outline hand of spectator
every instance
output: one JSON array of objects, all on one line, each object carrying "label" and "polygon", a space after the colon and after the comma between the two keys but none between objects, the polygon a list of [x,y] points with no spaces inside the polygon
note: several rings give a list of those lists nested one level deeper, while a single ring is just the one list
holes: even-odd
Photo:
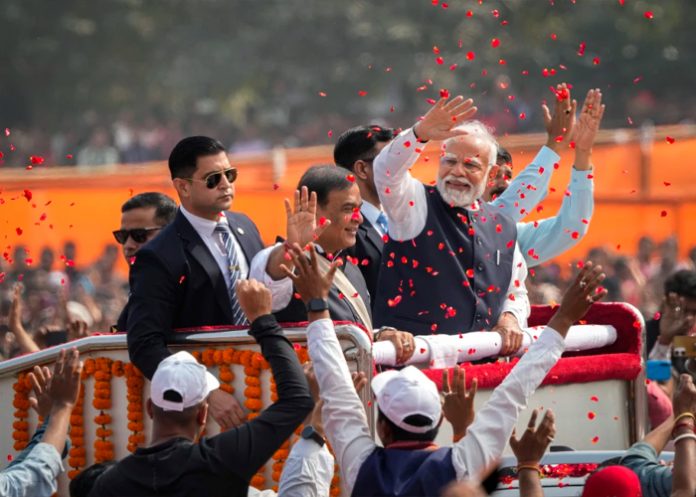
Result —
[{"label": "hand of spectator", "polygon": [[685,300],[674,292],[670,292],[663,300],[659,325],[660,332],[658,340],[662,345],[671,345],[675,336],[686,335],[694,324],[695,315],[686,313],[685,309],[686,304]]},{"label": "hand of spectator", "polygon": [[351,376],[356,392],[360,394],[368,382],[367,375],[363,372],[354,372]]},{"label": "hand of spectator", "polygon": [[259,317],[272,313],[272,298],[270,290],[259,281],[252,279],[238,281],[236,288],[236,294],[241,308],[250,323],[254,322]]},{"label": "hand of spectator", "polygon": [[317,202],[317,197],[316,192],[309,193],[307,187],[303,186],[300,190],[295,190],[294,201],[294,207],[291,207],[289,200],[285,198],[285,206],[287,218],[287,244],[291,246],[296,243],[303,247],[307,244],[317,239],[326,228],[330,225],[329,219],[317,226],[316,216]]},{"label": "hand of spectator", "polygon": [[473,379],[469,391],[466,387],[466,372],[461,368],[457,366],[451,369],[453,377],[451,385],[449,378],[449,370],[444,368],[442,379],[443,384],[442,391],[444,396],[443,413],[445,418],[452,424],[453,430],[454,440],[457,441],[466,435],[467,428],[473,423],[475,415],[474,406],[474,402],[477,389],[477,378]]},{"label": "hand of spectator", "polygon": [[287,276],[292,279],[296,290],[300,295],[305,304],[314,299],[328,299],[329,293],[333,283],[333,278],[338,266],[339,262],[335,261],[332,262],[328,271],[324,275],[319,268],[315,247],[310,243],[308,247],[310,259],[305,256],[302,249],[298,244],[294,244],[290,249],[289,254],[295,267],[294,272],[284,265],[281,267]]},{"label": "hand of spectator", "polygon": [[523,341],[524,333],[521,329],[515,316],[508,312],[503,312],[498,322],[490,331],[500,333],[502,341],[500,355],[505,356],[514,354],[521,348]]},{"label": "hand of spectator", "polygon": [[219,389],[211,392],[208,397],[209,410],[210,414],[220,427],[223,432],[231,428],[239,426],[244,422],[246,416],[239,403],[233,395]]},{"label": "hand of spectator", "polygon": [[571,141],[575,125],[576,118],[575,114],[577,106],[577,102],[571,98],[571,92],[566,83],[562,83],[556,86],[555,93],[556,95],[553,116],[546,104],[541,105],[544,118],[544,122],[548,137],[546,146],[557,152],[568,145]]},{"label": "hand of spectator", "polygon": [[88,326],[87,323],[81,320],[68,321],[67,327],[68,333],[67,332],[68,341],[76,340],[82,338],[89,336]]},{"label": "hand of spectator", "polygon": [[675,417],[676,417],[684,413],[691,413],[696,415],[696,386],[694,385],[693,378],[688,373],[680,375],[679,383],[675,392],[673,400],[673,408]]},{"label": "hand of spectator", "polygon": [[13,334],[22,353],[29,353],[39,351],[39,347],[33,339],[27,332],[24,327],[21,320],[22,310],[22,300],[21,293],[23,288],[21,284],[16,284],[13,289],[13,297],[8,318],[8,328]]},{"label": "hand of spectator", "polygon": [[574,281],[564,294],[559,309],[549,322],[548,326],[554,329],[565,338],[569,328],[572,324],[582,318],[589,309],[593,303],[597,302],[607,294],[607,290],[600,286],[606,275],[602,271],[602,267],[593,265],[589,260],[583,267]]},{"label": "hand of spectator", "polygon": [[576,154],[579,152],[588,152],[592,149],[601,121],[606,106],[602,103],[602,92],[598,89],[590,89],[587,94],[577,124],[576,124],[573,138]]},{"label": "hand of spectator", "polygon": [[61,350],[57,361],[54,367],[53,374],[48,388],[48,392],[52,402],[51,412],[64,408],[72,408],[76,403],[80,388],[80,382],[83,364],[79,359],[79,354],[78,349],[74,348],[66,352],[66,349]]},{"label": "hand of spectator", "polygon": [[554,439],[556,431],[554,414],[551,410],[547,410],[538,428],[536,426],[536,421],[539,413],[538,409],[534,409],[527,427],[522,437],[518,440],[514,429],[509,442],[511,448],[517,459],[517,465],[537,465],[542,458],[548,447]]},{"label": "hand of spectator", "polygon": [[475,115],[477,108],[473,106],[473,99],[464,100],[463,96],[457,96],[448,101],[446,97],[441,98],[425,115],[414,127],[414,132],[420,141],[438,140],[442,140],[466,134],[466,132],[455,130],[456,127]]},{"label": "hand of spectator", "polygon": [[415,341],[414,337],[411,333],[392,329],[385,329],[379,333],[378,341],[390,341],[393,345],[396,351],[396,364],[404,364],[412,357],[415,351]]},{"label": "hand of spectator", "polygon": [[52,404],[52,400],[49,393],[49,386],[52,375],[50,369],[47,367],[34,366],[33,371],[29,375],[35,397],[29,399],[30,405],[44,421],[50,413]]}]

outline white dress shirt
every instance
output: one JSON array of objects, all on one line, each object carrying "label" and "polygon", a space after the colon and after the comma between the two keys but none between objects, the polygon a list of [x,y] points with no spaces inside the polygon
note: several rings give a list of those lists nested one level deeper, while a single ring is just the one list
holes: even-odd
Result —
[{"label": "white dress shirt", "polygon": [[[499,459],[511,434],[520,412],[526,405],[530,397],[563,353],[565,340],[555,330],[547,327],[505,379],[495,390],[488,402],[476,414],[475,420],[467,431],[467,435],[452,447],[452,461],[458,480],[480,477],[481,473]],[[336,456],[347,492],[351,493],[362,465],[377,446],[370,433],[366,414],[352,383],[351,376],[331,320],[323,319],[312,322],[307,329],[308,350],[318,382],[320,395],[324,403],[322,414],[326,436]]]},{"label": "white dress shirt", "polygon": [[360,210],[362,215],[375,229],[382,238],[386,233],[383,232],[377,220],[382,211],[371,203],[367,201],[363,200],[363,202]]},{"label": "white dress shirt", "polygon": [[[218,222],[202,218],[191,213],[182,206],[180,206],[181,212],[191,224],[203,241],[217,263],[224,278],[227,287],[229,287],[230,281],[229,265],[225,248],[221,238],[218,234],[214,232]],[[249,274],[249,266],[244,253],[236,237],[235,231],[231,229],[233,234],[232,239],[239,263],[240,279],[246,279]],[[220,219],[221,223],[228,224],[227,217],[223,215]]]},{"label": "white dress shirt", "polygon": [[[374,160],[374,179],[381,202],[389,220],[389,234],[391,238],[402,241],[414,239],[422,232],[426,225],[428,210],[425,185],[411,175],[409,170],[421,154],[413,145],[417,140],[411,128],[399,134]],[[520,327],[525,327],[530,310],[530,306],[526,288],[524,284],[527,274],[527,267],[517,242],[514,251],[511,277],[501,312],[509,312],[515,316]],[[512,185],[506,191],[512,190],[510,197],[518,189]],[[515,205],[502,198],[503,205]]]}]

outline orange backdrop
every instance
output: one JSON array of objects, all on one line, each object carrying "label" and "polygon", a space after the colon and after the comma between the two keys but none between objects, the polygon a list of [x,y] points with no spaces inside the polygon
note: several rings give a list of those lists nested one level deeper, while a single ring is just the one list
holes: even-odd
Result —
[{"label": "orange backdrop", "polygon": [[[64,241],[73,240],[78,245],[76,266],[88,265],[98,257],[106,244],[114,242],[111,231],[119,227],[121,204],[134,194],[155,189],[174,196],[165,162],[145,165],[120,165],[113,168],[57,168],[38,166],[31,170],[7,169],[0,171],[0,238],[3,250],[10,258],[15,245],[22,244],[29,249],[31,257],[36,261],[43,245],[53,247],[60,256]],[[675,233],[679,237],[682,254],[696,243],[696,231],[692,220],[696,217],[696,178],[687,161],[696,155],[696,138],[685,137],[670,144],[663,140],[654,142],[648,167],[644,167],[644,159],[639,143],[597,145],[594,156],[596,209],[588,234],[576,248],[558,259],[562,263],[581,256],[592,246],[605,245],[621,252],[632,253],[640,236],[648,234],[659,240]],[[232,157],[240,171],[234,208],[248,214],[257,224],[267,243],[286,230],[282,198],[290,196],[302,172],[312,164],[331,163],[331,147],[287,150],[281,167],[274,167],[271,154],[252,157]],[[562,157],[561,166],[553,175],[552,188],[540,211],[529,219],[553,215],[559,207],[569,178],[572,156],[570,151]],[[434,179],[438,147],[433,143],[412,172],[426,183]],[[529,143],[517,146],[512,136],[501,141],[510,145],[517,171],[533,157],[538,147]]]}]

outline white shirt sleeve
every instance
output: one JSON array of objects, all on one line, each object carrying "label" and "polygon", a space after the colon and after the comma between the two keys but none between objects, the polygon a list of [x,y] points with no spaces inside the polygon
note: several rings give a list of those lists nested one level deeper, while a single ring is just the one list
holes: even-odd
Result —
[{"label": "white shirt sleeve", "polygon": [[319,387],[321,397],[324,402],[322,417],[324,424],[324,431],[337,459],[345,487],[350,496],[362,464],[375,449],[376,444],[370,432],[366,413],[353,385],[352,379],[331,319],[323,319],[311,322],[307,329],[308,349],[313,365]]},{"label": "white shirt sleeve", "polygon": [[508,188],[496,199],[489,203],[497,209],[494,209],[507,215],[517,222],[533,211],[536,207],[547,195],[551,177],[554,170],[554,165],[560,160],[560,156],[548,147],[543,146],[529,165],[514,177]]},{"label": "white shirt sleeve", "polygon": [[516,242],[513,258],[513,264],[510,284],[507,290],[505,301],[500,312],[511,312],[517,319],[518,323],[521,328],[527,327],[527,319],[530,313],[531,308],[525,283],[527,275],[527,266],[518,244]]},{"label": "white shirt sleeve", "polygon": [[288,458],[285,463],[279,484],[278,497],[329,497],[331,483],[334,472],[334,459],[325,445],[321,447],[315,442],[310,440],[300,439],[293,446]]},{"label": "white shirt sleeve", "polygon": [[520,412],[527,404],[528,400],[564,352],[564,338],[552,328],[546,327],[538,339],[523,356],[519,362],[496,389],[484,407],[476,413],[475,420],[468,430],[466,436],[453,446],[452,459],[458,481],[480,477],[482,473],[500,458],[511,434]]},{"label": "white shirt sleeve", "polygon": [[424,185],[410,174],[409,170],[419,157],[425,144],[419,143],[411,128],[403,131],[388,145],[379,153],[374,162],[374,180],[380,201],[389,220],[389,235],[396,240],[409,240],[415,238],[425,227],[427,216],[426,192]]},{"label": "white shirt sleeve", "polygon": [[268,274],[266,270],[271,253],[280,243],[266,248],[256,254],[252,260],[249,275],[249,279],[255,279],[261,282],[271,291],[272,297],[272,313],[281,310],[288,306],[293,296],[293,284],[291,279],[287,277],[279,280],[275,280]]}]

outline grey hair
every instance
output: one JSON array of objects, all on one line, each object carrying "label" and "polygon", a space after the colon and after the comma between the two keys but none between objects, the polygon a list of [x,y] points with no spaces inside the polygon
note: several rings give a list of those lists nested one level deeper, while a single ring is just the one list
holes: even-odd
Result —
[{"label": "grey hair", "polygon": [[[468,120],[452,129],[455,131],[465,131],[467,135],[480,138],[488,143],[490,148],[488,166],[489,168],[495,164],[499,145],[493,133],[491,128],[487,126],[479,120]],[[447,139],[444,144],[445,147],[452,141],[457,139],[457,137]]]}]

